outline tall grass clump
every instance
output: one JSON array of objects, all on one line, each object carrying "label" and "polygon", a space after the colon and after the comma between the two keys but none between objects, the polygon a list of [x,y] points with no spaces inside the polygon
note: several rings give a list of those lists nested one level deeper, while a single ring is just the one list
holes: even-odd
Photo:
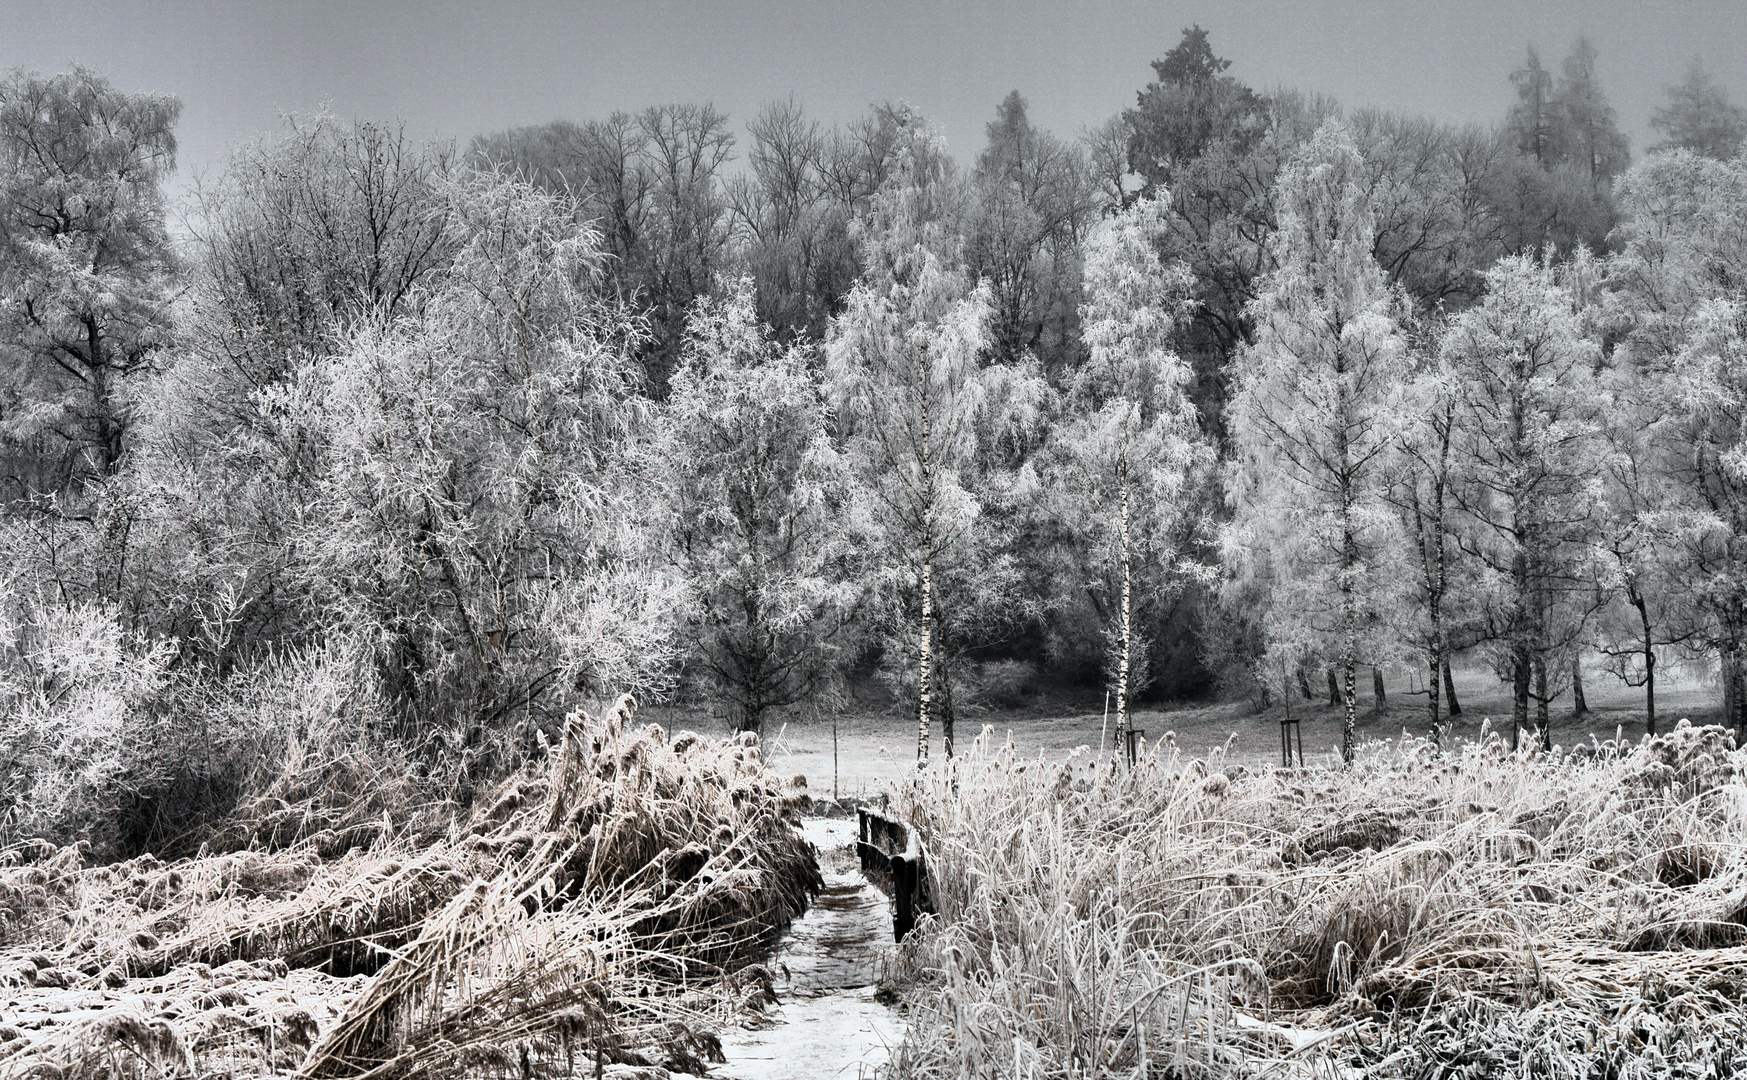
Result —
[{"label": "tall grass clump", "polygon": [[433,841],[390,830],[338,857],[325,858],[314,836],[283,850],[249,850],[164,863],[150,857],[83,868],[77,848],[38,844],[0,854],[0,900],[17,909],[0,944],[0,980],[11,1002],[0,1036],[0,1075],[139,1077],[150,1075],[429,1078],[589,1074],[610,1064],[701,1073],[721,1052],[710,1030],[769,984],[757,961],[822,885],[812,850],[794,826],[805,797],[765,771],[755,737],[722,742],[632,725],[628,697],[595,720],[577,713],[539,762],[504,780]]},{"label": "tall grass clump", "polygon": [[1548,755],[1510,755],[1492,734],[1448,755],[1419,740],[1369,746],[1350,769],[1248,770],[1225,764],[1222,754],[1185,762],[1165,744],[1125,771],[1080,752],[1063,762],[1028,761],[985,737],[967,754],[911,791],[905,811],[923,840],[938,917],[904,948],[912,984],[913,1024],[892,1065],[896,1076],[1229,1076],[1268,1075],[1658,1077],[1686,1067],[1747,1070],[1741,995],[1747,983],[1747,795],[1741,755],[1725,730],[1681,725],[1670,735],[1633,744],[1610,740]]}]

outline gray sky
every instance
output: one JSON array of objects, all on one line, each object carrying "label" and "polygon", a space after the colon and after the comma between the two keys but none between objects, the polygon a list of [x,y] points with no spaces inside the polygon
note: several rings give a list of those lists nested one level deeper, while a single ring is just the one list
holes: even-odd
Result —
[{"label": "gray sky", "polygon": [[1662,90],[1698,54],[1739,103],[1747,100],[1747,0],[1277,0],[1121,0],[1101,4],[1006,0],[719,0],[715,2],[506,0],[483,3],[346,0],[167,0],[152,4],[66,0],[0,0],[0,66],[60,70],[75,60],[96,67],[123,89],[171,92],[183,98],[181,175],[217,169],[227,147],[277,126],[281,113],[309,111],[326,101],[342,117],[405,118],[414,134],[465,139],[478,132],[557,118],[583,119],[660,102],[709,100],[729,112],[737,128],[765,102],[793,94],[816,118],[844,122],[878,99],[906,99],[940,124],[961,161],[973,157],[998,100],[1015,87],[1030,101],[1033,123],[1069,135],[1126,107],[1151,74],[1147,62],[1168,50],[1192,21],[1209,29],[1215,51],[1235,61],[1230,73],[1263,90],[1283,85],[1329,93],[1349,105],[1376,104],[1450,120],[1492,122],[1510,102],[1508,75],[1531,40],[1554,69],[1580,30],[1596,41],[1603,81],[1624,127],[1641,149]]}]

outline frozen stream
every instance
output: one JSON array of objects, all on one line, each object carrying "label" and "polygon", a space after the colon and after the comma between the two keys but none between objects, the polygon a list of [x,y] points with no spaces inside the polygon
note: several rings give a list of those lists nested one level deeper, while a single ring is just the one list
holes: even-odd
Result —
[{"label": "frozen stream", "polygon": [[825,887],[810,909],[792,925],[768,963],[781,1004],[768,1014],[775,1024],[758,1030],[734,1029],[721,1036],[728,1062],[714,1070],[712,1075],[739,1080],[861,1080],[887,1061],[902,1032],[902,1018],[873,1000],[876,965],[893,944],[889,900],[863,878],[853,848],[858,824],[852,819],[806,819],[803,834],[817,847]]}]

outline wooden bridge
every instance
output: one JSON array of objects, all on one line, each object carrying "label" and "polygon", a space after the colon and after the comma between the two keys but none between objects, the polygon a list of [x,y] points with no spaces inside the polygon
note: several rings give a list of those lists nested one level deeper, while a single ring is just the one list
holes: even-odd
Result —
[{"label": "wooden bridge", "polygon": [[935,911],[927,886],[925,862],[918,843],[907,824],[864,807],[859,809],[859,837],[857,848],[864,876],[894,900],[894,938],[901,942],[914,926],[918,915]]}]

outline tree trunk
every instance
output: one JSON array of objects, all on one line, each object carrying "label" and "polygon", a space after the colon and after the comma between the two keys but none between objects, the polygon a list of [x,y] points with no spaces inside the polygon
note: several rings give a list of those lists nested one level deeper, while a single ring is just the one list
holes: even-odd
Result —
[{"label": "tree trunk", "polygon": [[1337,673],[1335,668],[1331,666],[1327,670],[1327,681],[1329,696],[1329,704],[1331,707],[1340,705],[1340,691]]},{"label": "tree trunk", "polygon": [[1739,648],[1732,639],[1725,646],[1722,659],[1722,670],[1724,686],[1724,726],[1736,731],[1738,746],[1747,734],[1747,704],[1743,700],[1743,682]]},{"label": "tree trunk", "polygon": [[1720,652],[1720,672],[1723,695],[1722,706],[1723,710],[1722,725],[1732,729],[1735,725],[1737,703],[1735,699],[1736,683],[1733,672],[1733,650],[1726,644]]},{"label": "tree trunk", "polygon": [[1647,611],[1647,606],[1641,595],[1634,592],[1631,599],[1639,614],[1642,636],[1642,645],[1645,662],[1646,726],[1646,734],[1653,737],[1656,733],[1655,694],[1655,670],[1656,660],[1652,630]]},{"label": "tree trunk", "polygon": [[930,459],[930,419],[929,373],[925,365],[918,364],[921,389],[921,444],[920,463],[922,477],[923,517],[922,560],[922,618],[920,648],[918,742],[917,766],[919,770],[926,766],[932,701],[933,613],[932,567],[934,553],[932,528],[934,512],[933,472]]},{"label": "tree trunk", "polygon": [[1734,705],[1733,718],[1738,746],[1747,743],[1747,709],[1743,702],[1743,677],[1738,648],[1734,655],[1732,666],[1733,697]]},{"label": "tree trunk", "polygon": [[950,760],[954,752],[954,723],[955,719],[952,689],[952,677],[951,666],[946,657],[942,656],[938,665],[938,684],[940,688],[940,715],[944,757]]},{"label": "tree trunk", "polygon": [[1128,719],[1127,699],[1130,668],[1131,630],[1130,508],[1126,472],[1126,460],[1119,465],[1119,482],[1122,488],[1121,497],[1120,539],[1122,570],[1120,624],[1120,648],[1117,695],[1117,742],[1126,755]]},{"label": "tree trunk", "polygon": [[1540,658],[1534,665],[1536,705],[1536,724],[1543,751],[1551,751],[1551,741],[1549,709],[1548,677],[1545,658]]},{"label": "tree trunk", "polygon": [[91,392],[96,429],[96,466],[101,476],[107,477],[116,474],[121,454],[122,432],[112,397],[110,372],[104,361],[105,353],[101,324],[89,315],[84,318],[90,362],[85,367]]},{"label": "tree trunk", "polygon": [[1305,700],[1314,700],[1314,695],[1311,688],[1306,671],[1302,666],[1298,666],[1296,673],[1297,681],[1302,694]]},{"label": "tree trunk", "polygon": [[[1346,429],[1342,427],[1339,440],[1339,452],[1343,470],[1340,481],[1342,541],[1340,588],[1344,637],[1342,662],[1344,678],[1344,711],[1342,741],[1343,762],[1350,765],[1354,759],[1356,716],[1356,667],[1358,627],[1354,577],[1357,571],[1358,561],[1357,541],[1353,517],[1354,496],[1352,478],[1346,470],[1348,451]],[[1344,389],[1341,394],[1340,410],[1343,418],[1347,415]]]},{"label": "tree trunk", "polygon": [[1447,700],[1446,715],[1453,717],[1462,715],[1462,710],[1454,688],[1449,656],[1445,654],[1442,663],[1442,675],[1444,690],[1444,695]]},{"label": "tree trunk", "polygon": [[1528,706],[1532,668],[1531,658],[1526,645],[1519,642],[1514,650],[1513,667],[1513,699],[1511,747],[1513,751],[1520,749],[1521,733],[1528,723]]},{"label": "tree trunk", "polygon": [[1434,647],[1428,666],[1429,670],[1427,689],[1429,716],[1429,730],[1434,742],[1441,744],[1441,738],[1439,726],[1440,717],[1439,704],[1439,689],[1438,682],[1441,665],[1438,650]]},{"label": "tree trunk", "polygon": [[923,601],[919,682],[919,707],[917,763],[919,769],[926,765],[928,753],[929,735],[932,700],[933,619],[932,560],[930,555],[925,554],[923,564]]},{"label": "tree trunk", "polygon": [[1342,742],[1342,755],[1344,763],[1351,764],[1354,758],[1355,746],[1356,704],[1356,664],[1349,660],[1344,664],[1344,708]]},{"label": "tree trunk", "polygon": [[1573,655],[1572,664],[1572,683],[1574,699],[1573,716],[1585,716],[1588,712],[1581,673],[1581,655]]},{"label": "tree trunk", "polygon": [[1380,667],[1373,665],[1373,683],[1374,705],[1375,710],[1381,712],[1386,702],[1385,686],[1383,673]]}]

